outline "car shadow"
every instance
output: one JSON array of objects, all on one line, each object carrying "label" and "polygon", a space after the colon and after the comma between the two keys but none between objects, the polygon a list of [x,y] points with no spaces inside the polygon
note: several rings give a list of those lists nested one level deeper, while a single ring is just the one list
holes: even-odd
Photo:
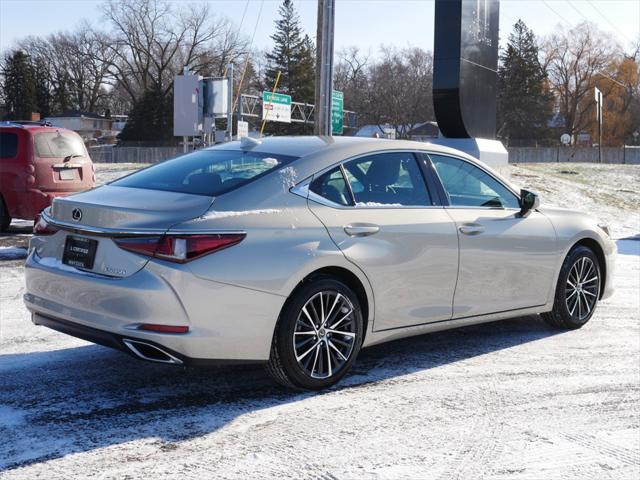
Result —
[{"label": "car shadow", "polygon": [[0,471],[37,463],[75,453],[83,452],[142,439],[159,442],[159,448],[172,448],[171,443],[207,435],[244,414],[321,395],[329,395],[347,389],[356,389],[417,372],[545,338],[558,333],[546,327],[538,316],[529,316],[399,340],[363,350],[351,373],[339,385],[322,392],[296,392],[279,387],[269,379],[261,366],[233,366],[210,368],[184,368],[143,362],[116,351],[94,345],[86,345],[54,351],[0,355]]}]

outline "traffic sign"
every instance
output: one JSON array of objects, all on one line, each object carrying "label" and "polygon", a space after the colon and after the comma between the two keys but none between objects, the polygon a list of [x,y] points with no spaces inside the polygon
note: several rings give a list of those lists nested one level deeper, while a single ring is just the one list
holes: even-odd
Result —
[{"label": "traffic sign", "polygon": [[343,132],[343,121],[344,101],[344,97],[343,92],[334,90],[332,92],[332,108],[331,112],[332,126],[332,134],[337,135],[341,135]]},{"label": "traffic sign", "polygon": [[237,124],[237,138],[239,139],[243,137],[248,137],[249,135],[249,126],[248,122],[244,121],[238,121]]},{"label": "traffic sign", "polygon": [[263,120],[291,123],[291,107],[292,99],[290,95],[275,93],[264,91],[262,96],[263,102],[263,114],[262,116]]}]

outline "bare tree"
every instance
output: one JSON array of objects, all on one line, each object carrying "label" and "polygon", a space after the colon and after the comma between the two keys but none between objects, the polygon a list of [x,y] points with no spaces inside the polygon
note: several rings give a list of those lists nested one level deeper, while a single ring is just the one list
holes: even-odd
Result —
[{"label": "bare tree", "polygon": [[104,45],[113,55],[107,64],[113,84],[117,83],[130,97],[133,102],[139,99],[143,92],[152,88],[168,93],[172,87],[173,76],[187,66],[194,72],[209,75],[221,75],[226,64],[245,54],[247,42],[233,28],[229,20],[212,16],[208,4],[192,5],[181,5],[177,12],[171,3],[159,0],[109,0],[104,7],[104,14],[113,32],[113,38]]},{"label": "bare tree", "polygon": [[41,63],[46,70],[53,95],[58,110],[76,109],[83,111],[94,111],[104,104],[105,98],[108,94],[105,83],[110,59],[110,53],[104,46],[106,42],[104,34],[94,32],[88,24],[83,24],[74,32],[64,32],[52,34],[45,38],[35,37],[28,37],[19,43],[20,48],[27,52],[33,60]]},{"label": "bare tree", "polygon": [[551,85],[557,98],[559,112],[564,121],[565,132],[573,135],[590,128],[593,122],[595,101],[593,90],[597,77],[603,74],[620,51],[619,46],[610,36],[600,31],[592,23],[584,22],[569,30],[559,30],[546,39],[542,46],[543,58],[542,64],[546,67]]},{"label": "bare tree", "polygon": [[393,125],[401,137],[408,137],[409,133],[417,124],[434,119],[432,99],[432,83],[433,61],[431,53],[418,48],[395,49],[382,47],[380,58],[374,58],[369,54],[364,54],[354,47],[339,51],[334,76],[335,87],[345,93],[345,107],[357,111],[359,122],[379,125],[388,124]]}]

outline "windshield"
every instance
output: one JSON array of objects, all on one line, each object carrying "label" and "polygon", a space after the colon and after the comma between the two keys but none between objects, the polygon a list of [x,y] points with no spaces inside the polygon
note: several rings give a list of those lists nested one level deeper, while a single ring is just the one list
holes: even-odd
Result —
[{"label": "windshield", "polygon": [[45,132],[35,134],[35,148],[38,157],[45,158],[61,158],[71,156],[86,156],[86,152],[83,141],[77,134],[73,133],[56,131],[57,132]]},{"label": "windshield", "polygon": [[295,160],[295,157],[242,151],[204,150],[166,161],[135,173],[111,183],[115,186],[159,190],[200,195],[217,196],[230,191],[248,183]]}]

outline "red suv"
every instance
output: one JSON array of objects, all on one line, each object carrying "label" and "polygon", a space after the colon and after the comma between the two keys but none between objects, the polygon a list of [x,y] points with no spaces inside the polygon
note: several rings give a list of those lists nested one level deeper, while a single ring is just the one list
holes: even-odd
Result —
[{"label": "red suv", "polygon": [[95,177],[94,168],[81,137],[71,130],[51,126],[45,123],[22,122],[0,122],[0,231],[4,231],[9,227],[12,218],[32,220],[44,209],[50,205],[54,197],[67,195],[95,187]]}]

